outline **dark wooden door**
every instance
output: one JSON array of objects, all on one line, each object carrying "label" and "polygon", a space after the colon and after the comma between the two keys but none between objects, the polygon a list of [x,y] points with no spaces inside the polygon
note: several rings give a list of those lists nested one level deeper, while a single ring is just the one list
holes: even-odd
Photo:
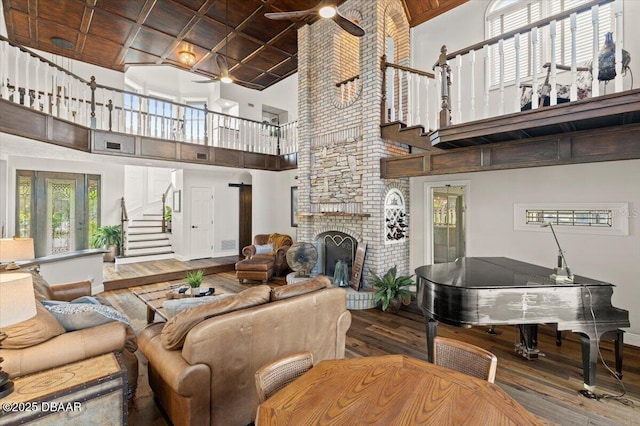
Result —
[{"label": "dark wooden door", "polygon": [[239,253],[241,256],[242,248],[252,244],[252,185],[240,185],[239,188]]}]

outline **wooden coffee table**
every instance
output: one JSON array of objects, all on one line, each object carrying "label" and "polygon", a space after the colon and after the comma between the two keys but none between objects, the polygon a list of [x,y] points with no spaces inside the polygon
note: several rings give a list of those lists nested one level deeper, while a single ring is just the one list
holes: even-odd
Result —
[{"label": "wooden coffee table", "polygon": [[401,355],[384,356],[322,361],[259,406],[255,425],[342,425],[371,424],[388,426],[461,424],[480,425],[541,425],[541,421],[494,384],[417,359]]},{"label": "wooden coffee table", "polygon": [[[179,295],[177,292],[179,288],[187,285],[183,282],[181,283],[172,283],[174,284],[165,283],[148,285],[137,287],[133,287],[130,289],[134,295],[144,302],[147,308],[147,322],[150,323],[154,322],[156,314],[167,322],[168,318],[162,304],[169,299],[168,294],[173,293],[171,298],[193,297],[189,294]],[[222,294],[225,292],[216,287],[215,295]]]}]

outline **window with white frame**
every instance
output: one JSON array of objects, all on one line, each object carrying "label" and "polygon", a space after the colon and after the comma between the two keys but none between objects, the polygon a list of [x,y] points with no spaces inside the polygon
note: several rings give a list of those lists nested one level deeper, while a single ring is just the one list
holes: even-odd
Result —
[{"label": "window with white frame", "polygon": [[629,210],[629,203],[622,202],[618,203],[514,203],[514,229],[518,231],[535,231],[544,232],[544,225],[553,224],[557,232],[587,234],[614,235],[629,235],[629,218],[635,216],[637,212]]},{"label": "window with white frame", "polygon": [[[486,16],[486,39],[501,35],[548,17],[587,3],[592,0],[493,0],[487,9]],[[590,12],[584,12],[577,15],[576,30],[576,64],[582,64],[593,58],[593,35],[592,16]],[[570,19],[566,19],[557,23],[556,28],[555,58],[557,64],[571,65],[571,38]],[[519,47],[520,77],[525,78],[532,75],[532,58],[530,33],[520,34]],[[504,77],[505,83],[515,81],[515,72],[516,54],[514,37],[504,42],[503,46],[504,64]],[[597,39],[603,41],[605,33],[613,30],[613,2],[598,7],[599,21],[599,33]],[[551,52],[549,30],[546,26],[544,30],[538,32],[537,62],[540,69],[545,62],[550,62]],[[499,85],[500,71],[500,56],[498,46],[494,45],[490,50],[491,76],[491,85]]]},{"label": "window with white frame", "polygon": [[204,101],[189,100],[185,102],[187,106],[185,109],[183,134],[185,142],[201,144],[205,143],[206,129],[206,111],[205,113],[206,106],[206,102]]}]

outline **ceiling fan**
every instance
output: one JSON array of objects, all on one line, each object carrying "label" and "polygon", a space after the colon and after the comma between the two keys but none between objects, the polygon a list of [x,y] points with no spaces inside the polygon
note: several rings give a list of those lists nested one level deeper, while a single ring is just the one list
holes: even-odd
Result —
[{"label": "ceiling fan", "polygon": [[298,11],[265,13],[265,18],[276,20],[297,20],[317,14],[323,18],[334,20],[338,25],[346,31],[355,36],[360,37],[365,34],[364,30],[357,24],[344,16],[340,13],[334,3],[330,1],[323,0],[314,7],[310,9]]},{"label": "ceiling fan", "polygon": [[224,84],[228,84],[236,82],[251,88],[261,89],[264,88],[260,85],[232,78],[230,74],[227,60],[228,54],[227,50],[228,42],[228,0],[226,0],[225,5],[225,52],[224,56],[218,53],[215,59],[220,75],[209,80],[193,81],[197,83],[211,83],[219,81]]}]

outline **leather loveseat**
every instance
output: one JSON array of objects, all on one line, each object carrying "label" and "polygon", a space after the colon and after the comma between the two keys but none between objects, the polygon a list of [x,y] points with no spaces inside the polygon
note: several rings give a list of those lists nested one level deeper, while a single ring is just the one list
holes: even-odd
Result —
[{"label": "leather loveseat", "polygon": [[[79,297],[91,295],[91,282],[84,281],[50,287],[39,274],[32,272],[32,277],[37,304],[37,312],[36,317],[5,329],[9,336],[0,350],[0,357],[5,358],[2,367],[12,378],[57,367],[84,359],[112,352],[118,353],[127,370],[128,388],[127,397],[132,398],[135,394],[138,374],[137,343],[135,334],[131,327],[121,322],[114,321],[83,329],[65,332],[65,330],[40,302],[44,300],[70,301]],[[14,347],[10,348],[12,335],[18,339]]]},{"label": "leather loveseat", "polygon": [[302,351],[311,351],[315,362],[344,357],[346,333],[351,323],[351,314],[346,308],[346,291],[332,286],[324,276],[296,284],[277,287],[272,290],[268,285],[258,285],[237,295],[181,312],[166,323],[155,323],[144,329],[138,337],[139,347],[147,359],[149,383],[155,397],[174,425],[247,425],[253,421],[259,404],[254,378],[255,372],[263,365],[285,355]]}]

